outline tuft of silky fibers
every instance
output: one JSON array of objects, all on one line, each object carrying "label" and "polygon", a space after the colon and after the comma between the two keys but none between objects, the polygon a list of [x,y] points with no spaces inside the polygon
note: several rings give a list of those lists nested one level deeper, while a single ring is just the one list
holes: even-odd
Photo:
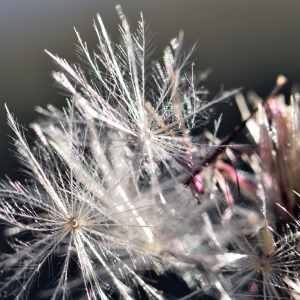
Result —
[{"label": "tuft of silky fibers", "polygon": [[[92,74],[91,79],[79,68],[47,52],[63,70],[53,74],[55,78],[71,95],[63,112],[51,107],[47,110],[38,109],[45,117],[43,122],[31,124],[36,136],[36,143],[30,147],[9,110],[7,109],[8,121],[14,133],[16,147],[29,179],[23,183],[10,180],[1,183],[0,194],[0,218],[7,226],[4,233],[9,241],[9,252],[2,256],[0,263],[3,273],[0,289],[1,295],[19,299],[23,297],[48,297],[52,299],[67,299],[71,297],[89,299],[108,299],[116,296],[125,299],[136,299],[136,289],[149,298],[162,299],[168,297],[144,278],[143,272],[150,269],[158,274],[171,269],[175,272],[185,272],[186,263],[185,247],[189,246],[191,239],[195,239],[196,248],[206,233],[200,236],[197,231],[203,224],[202,214],[223,200],[220,195],[209,201],[204,197],[201,205],[196,201],[194,191],[182,183],[181,177],[192,174],[193,156],[198,145],[192,141],[190,130],[195,129],[202,113],[232,93],[228,93],[207,103],[202,99],[207,93],[197,84],[194,66],[188,72],[184,71],[188,57],[180,61],[181,36],[173,41],[164,54],[163,63],[155,63],[151,74],[147,73],[145,30],[142,16],[136,33],[132,33],[123,13],[117,8],[122,23],[120,27],[122,43],[113,45],[99,15],[94,25],[98,40],[98,53],[90,55],[86,45],[76,31],[80,47]],[[46,291],[34,293],[34,289],[43,273],[53,265],[56,261],[54,270],[50,271],[51,282]]]}]

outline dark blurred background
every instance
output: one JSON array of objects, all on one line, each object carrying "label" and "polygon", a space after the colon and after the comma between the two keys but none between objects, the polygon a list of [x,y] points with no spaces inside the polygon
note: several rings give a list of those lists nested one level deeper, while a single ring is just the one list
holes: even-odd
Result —
[{"label": "dark blurred background", "polygon": [[120,3],[133,26],[142,10],[153,35],[153,42],[158,52],[180,29],[184,30],[187,49],[197,42],[198,46],[195,56],[203,70],[211,67],[213,71],[208,80],[208,87],[216,90],[223,86],[227,89],[243,86],[244,90],[252,89],[265,96],[271,89],[278,73],[285,73],[292,83],[300,80],[300,67],[298,59],[300,51],[299,31],[300,0],[259,0],[125,0],[121,1],[99,0],[0,0],[0,38],[1,42],[0,53],[0,178],[6,174],[14,176],[18,167],[12,151],[13,147],[10,138],[3,105],[5,101],[18,120],[26,127],[38,115],[33,111],[36,106],[51,103],[59,106],[64,104],[64,97],[51,78],[50,72],[55,66],[42,50],[46,48],[71,60],[76,61],[75,46],[74,24],[92,48],[95,43],[95,37],[92,27],[92,20],[97,12],[101,14],[112,36],[117,38],[117,18],[114,5]]}]

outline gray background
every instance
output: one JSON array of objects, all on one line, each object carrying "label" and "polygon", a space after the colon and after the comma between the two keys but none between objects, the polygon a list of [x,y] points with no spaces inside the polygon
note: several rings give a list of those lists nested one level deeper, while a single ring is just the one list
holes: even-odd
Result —
[{"label": "gray background", "polygon": [[116,24],[118,20],[114,8],[117,3],[121,4],[131,23],[135,24],[141,10],[154,36],[153,40],[158,51],[182,28],[185,33],[185,44],[188,48],[195,42],[199,43],[196,55],[202,69],[212,68],[213,72],[209,79],[209,85],[215,90],[222,86],[226,88],[244,87],[245,90],[254,89],[264,96],[271,88],[277,73],[285,73],[292,82],[300,81],[299,49],[300,7],[300,0],[259,0],[129,0],[123,1],[101,0],[0,0],[0,177],[7,173],[12,176],[16,175],[17,165],[14,159],[13,147],[8,136],[9,132],[3,106],[5,101],[20,122],[26,126],[38,116],[33,110],[35,106],[50,103],[63,106],[64,99],[51,78],[50,72],[55,66],[42,50],[46,48],[72,60],[77,59],[74,53],[75,37],[73,29],[74,24],[83,36],[93,46],[95,39],[91,24],[96,12],[100,12],[109,30],[114,37],[117,33]]}]

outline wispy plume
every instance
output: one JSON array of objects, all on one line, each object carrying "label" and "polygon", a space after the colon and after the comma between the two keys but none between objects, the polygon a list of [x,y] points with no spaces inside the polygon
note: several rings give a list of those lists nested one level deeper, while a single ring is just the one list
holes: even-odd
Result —
[{"label": "wispy plume", "polygon": [[137,168],[145,171],[150,174],[155,174],[161,163],[170,171],[170,161],[188,166],[192,163],[192,157],[197,145],[191,141],[190,131],[197,128],[197,123],[210,107],[237,92],[235,91],[229,92],[207,103],[207,92],[198,80],[194,64],[188,65],[192,51],[182,59],[182,33],[176,38],[172,40],[170,45],[165,50],[162,61],[154,63],[152,68],[147,65],[147,42],[145,38],[145,24],[142,14],[136,32],[132,32],[129,24],[119,5],[117,9],[121,22],[120,28],[121,42],[117,44],[112,42],[99,14],[94,23],[94,27],[98,40],[98,48],[96,52],[90,53],[86,43],[82,39],[77,31],[76,32],[82,55],[93,75],[93,79],[89,81],[86,74],[80,69],[55,55],[47,52],[62,69],[63,73],[55,72],[54,77],[75,99],[76,107],[80,111],[85,122],[93,122],[98,127],[107,127],[118,132],[120,140],[129,147],[132,152]]},{"label": "wispy plume", "polygon": [[[10,230],[14,235],[23,234],[32,235],[33,239],[2,262],[8,273],[16,266],[20,266],[1,287],[1,290],[14,286],[17,281],[22,287],[15,295],[16,300],[24,295],[26,291],[43,266],[49,262],[59,251],[64,260],[52,299],[65,299],[68,294],[67,283],[69,276],[70,260],[77,258],[85,290],[85,294],[88,299],[107,299],[106,293],[98,276],[98,266],[103,269],[112,283],[118,290],[124,299],[132,299],[130,287],[126,286],[126,281],[142,284],[145,290],[159,299],[161,297],[134,272],[135,264],[141,264],[143,259],[149,263],[155,260],[155,253],[152,246],[155,234],[152,230],[151,216],[157,218],[159,211],[154,195],[140,195],[131,176],[120,174],[112,178],[110,174],[113,170],[108,161],[103,159],[103,170],[97,170],[90,164],[88,170],[81,152],[73,147],[72,143],[67,143],[65,153],[58,153],[49,144],[39,146],[40,160],[32,153],[9,112],[8,113],[9,122],[17,138],[16,142],[19,151],[35,181],[28,187],[16,182],[9,182],[1,186],[0,193],[1,199],[0,217],[16,230]],[[69,159],[68,155],[74,155],[74,161],[68,166]],[[104,171],[102,177],[96,177],[96,172]],[[97,192],[93,186],[97,179]],[[78,175],[80,167],[82,175]]]}]

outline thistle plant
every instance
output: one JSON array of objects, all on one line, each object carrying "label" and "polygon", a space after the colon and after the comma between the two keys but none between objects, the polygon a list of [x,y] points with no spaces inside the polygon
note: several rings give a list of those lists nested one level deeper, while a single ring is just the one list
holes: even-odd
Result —
[{"label": "thistle plant", "polygon": [[[43,119],[30,125],[36,141],[29,144],[7,107],[8,120],[15,137],[15,145],[29,179],[23,182],[8,180],[2,182],[0,188],[0,219],[4,223],[3,232],[8,251],[0,256],[0,290],[2,298],[93,299],[205,299],[289,299],[299,297],[299,226],[297,202],[299,194],[297,180],[298,176],[299,94],[293,93],[289,105],[280,95],[280,90],[286,81],[284,77],[279,77],[276,87],[265,101],[253,96],[246,98],[234,90],[212,97],[204,87],[203,75],[191,61],[192,51],[183,56],[183,33],[178,35],[165,50],[161,60],[150,63],[143,15],[133,33],[120,7],[116,7],[122,24],[120,26],[121,42],[115,43],[111,40],[100,16],[95,17],[94,27],[98,41],[97,51],[91,52],[76,30],[81,57],[86,67],[80,67],[46,50],[59,69],[53,73],[54,78],[69,95],[62,111],[51,106],[37,109]],[[223,120],[217,119],[214,132],[204,131],[201,121],[210,116],[209,111],[220,102],[234,97],[241,112],[242,122],[225,138],[218,137],[217,130]],[[178,297],[168,285],[162,286],[158,279],[167,274],[175,274],[185,289]],[[247,145],[238,144],[234,138],[243,133],[249,140]],[[45,285],[41,278],[49,277],[49,284]]]}]

